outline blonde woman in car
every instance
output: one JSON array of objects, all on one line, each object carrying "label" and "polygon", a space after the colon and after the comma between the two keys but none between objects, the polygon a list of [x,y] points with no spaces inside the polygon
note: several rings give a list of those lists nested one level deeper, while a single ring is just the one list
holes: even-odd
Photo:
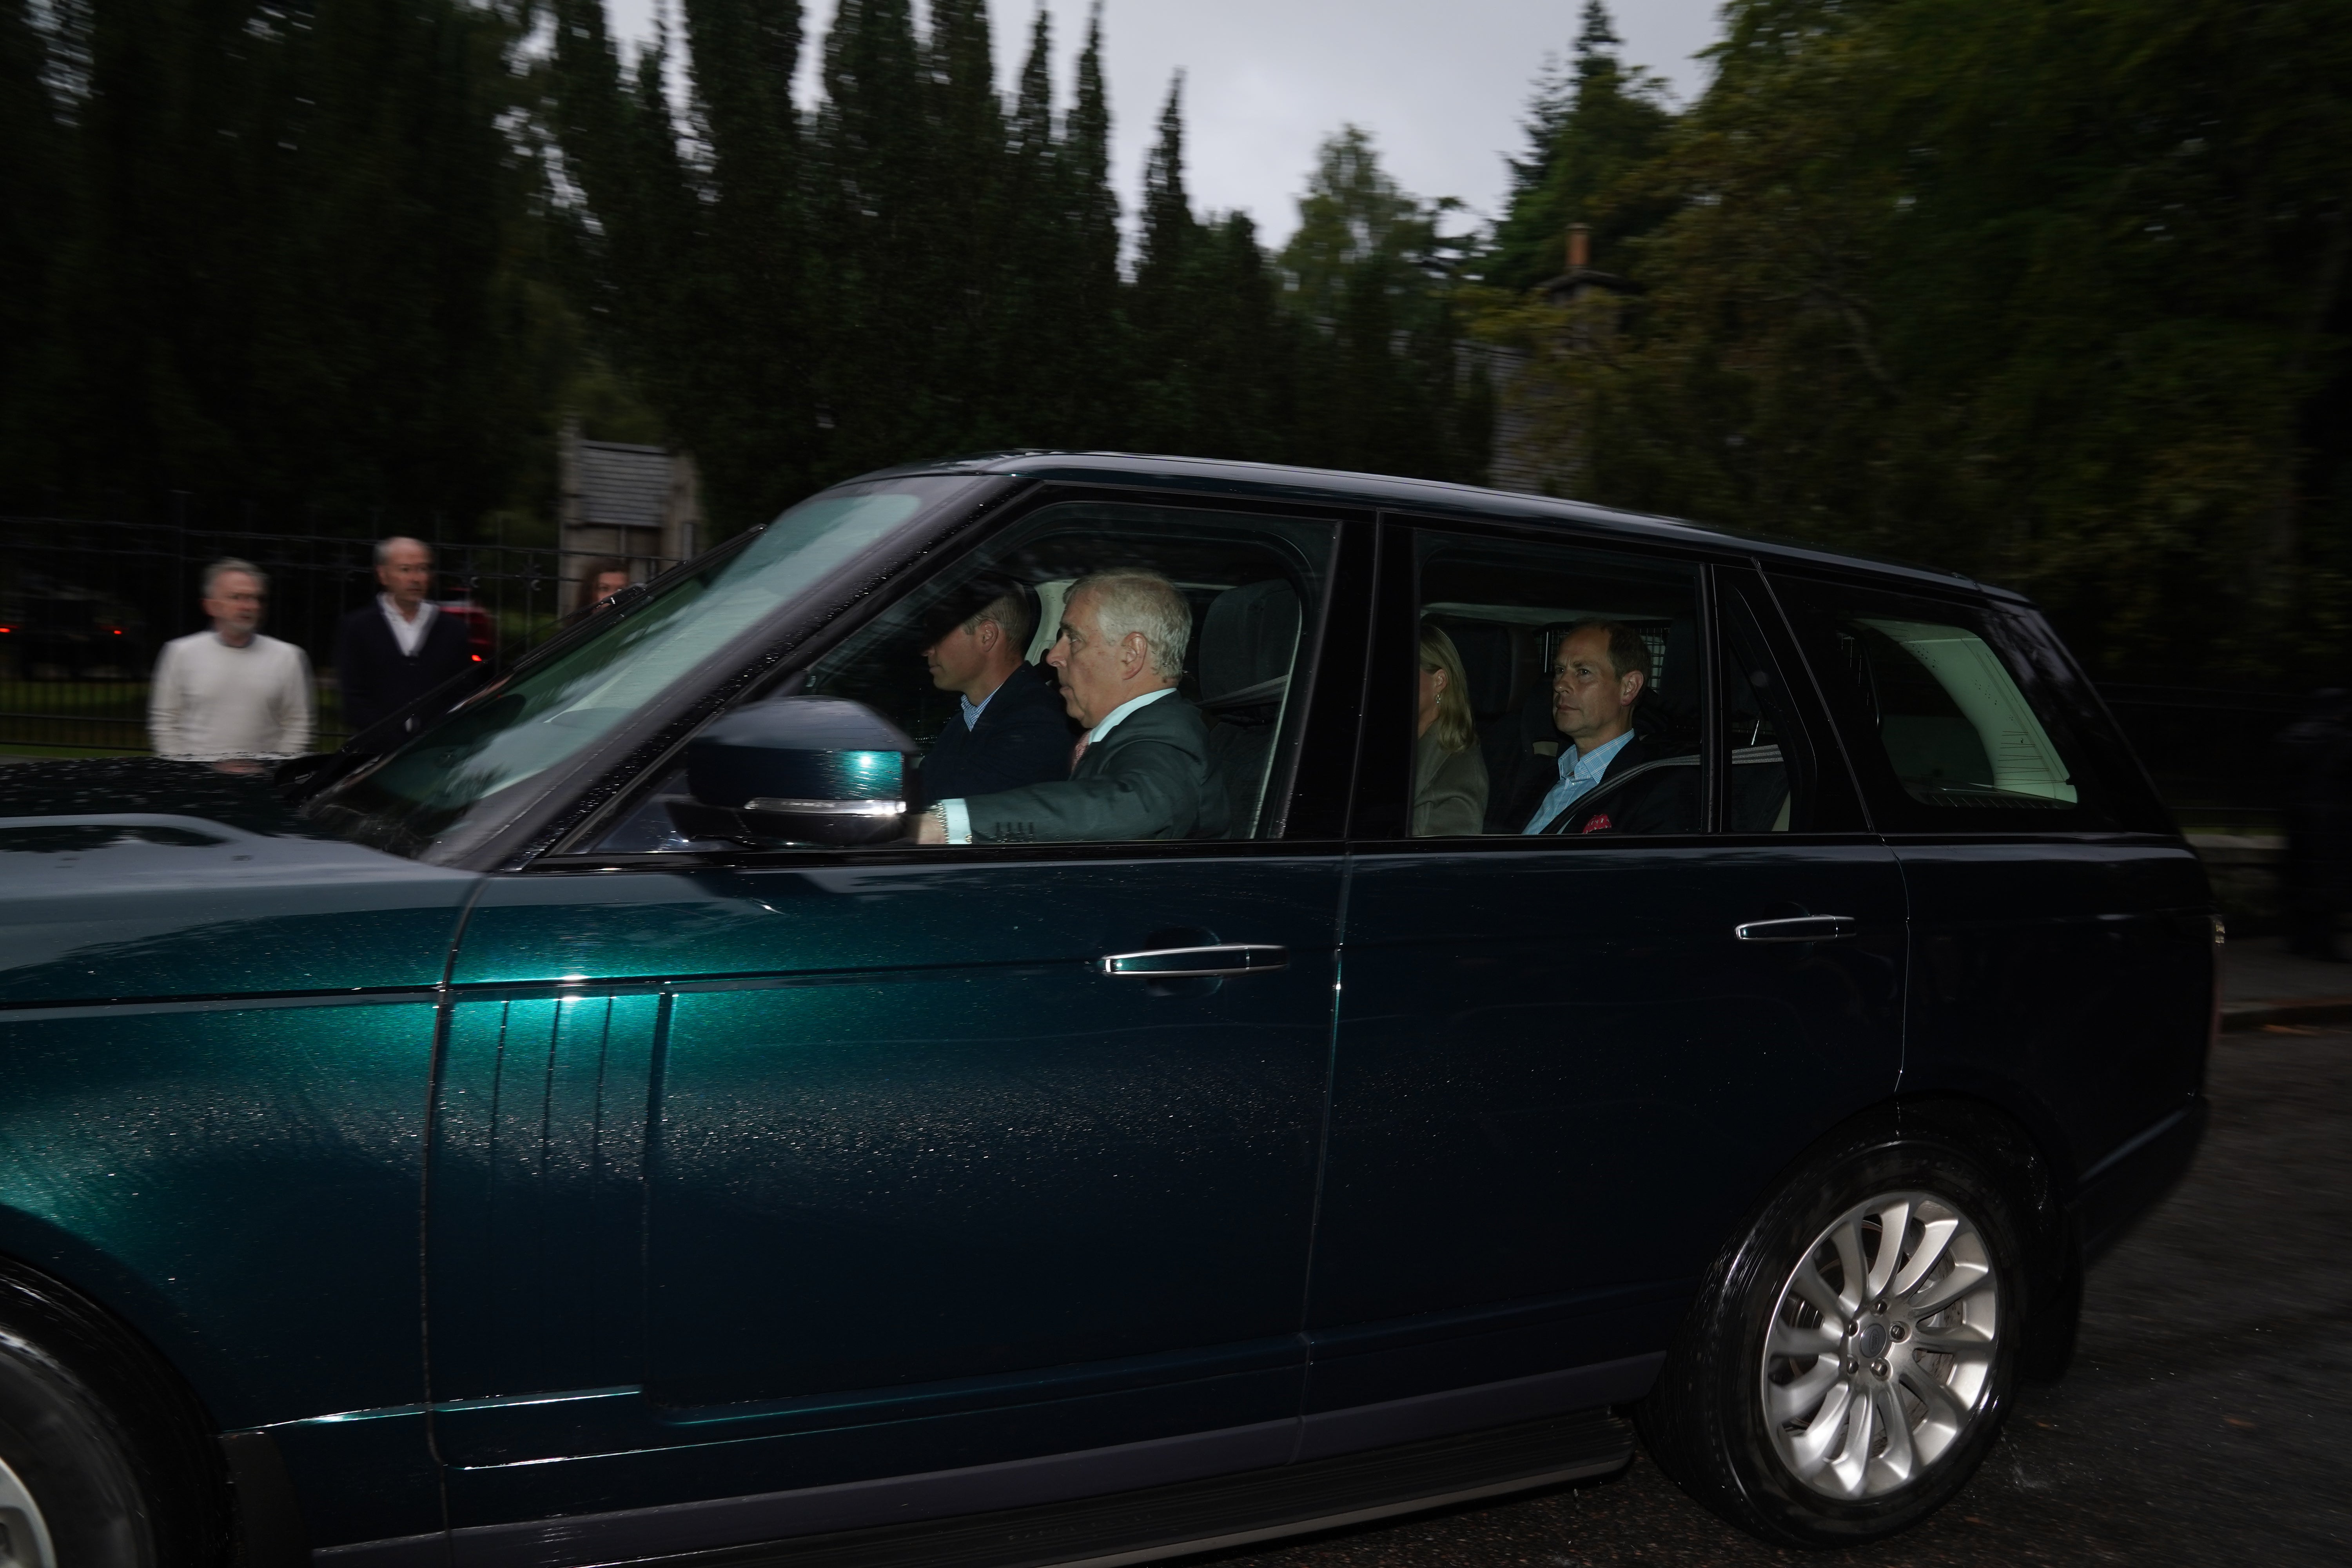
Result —
[{"label": "blonde woman in car", "polygon": [[1424,622],[1419,636],[1420,665],[1412,833],[1416,837],[1476,836],[1484,832],[1489,782],[1467,698],[1465,675],[1458,650],[1444,631]]}]

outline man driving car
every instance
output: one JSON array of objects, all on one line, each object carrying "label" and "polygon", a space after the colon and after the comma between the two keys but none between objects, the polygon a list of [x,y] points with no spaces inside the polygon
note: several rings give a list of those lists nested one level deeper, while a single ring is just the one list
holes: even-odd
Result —
[{"label": "man driving car", "polygon": [[917,841],[927,844],[1012,843],[1185,837],[1221,825],[1202,821],[1212,804],[1206,784],[1207,730],[1198,710],[1176,694],[1192,628],[1191,608],[1176,586],[1155,574],[1124,571],[1090,574],[1071,585],[1055,641],[1047,655],[1067,712],[1085,730],[1072,752],[1068,778],[982,795],[941,799],[920,819]]},{"label": "man driving car", "polygon": [[921,651],[936,688],[959,693],[959,710],[932,742],[920,768],[923,793],[931,800],[983,795],[1068,777],[1073,732],[1052,674],[1026,664],[1023,658],[1038,619],[1035,593],[1026,583],[983,577],[939,609],[927,631],[936,634]]}]

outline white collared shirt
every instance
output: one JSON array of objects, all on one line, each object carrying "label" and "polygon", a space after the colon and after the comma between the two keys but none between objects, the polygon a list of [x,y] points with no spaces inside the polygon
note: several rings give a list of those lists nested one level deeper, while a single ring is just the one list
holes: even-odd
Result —
[{"label": "white collared shirt", "polygon": [[429,600],[422,603],[415,618],[411,620],[403,616],[389,594],[378,594],[378,603],[391,627],[400,652],[405,657],[413,657],[421,647],[438,608]]},{"label": "white collared shirt", "polygon": [[[1132,699],[1116,708],[1087,733],[1086,742],[1088,745],[1098,743],[1127,716],[1157,700],[1174,694],[1176,687],[1165,687]],[[967,804],[961,797],[940,802],[947,842],[952,845],[965,845],[971,842],[970,820]]]},{"label": "white collared shirt", "polygon": [[1130,700],[1116,708],[1088,732],[1087,739],[1089,745],[1099,742],[1126,717],[1141,708],[1175,693],[1175,687],[1165,687]]}]

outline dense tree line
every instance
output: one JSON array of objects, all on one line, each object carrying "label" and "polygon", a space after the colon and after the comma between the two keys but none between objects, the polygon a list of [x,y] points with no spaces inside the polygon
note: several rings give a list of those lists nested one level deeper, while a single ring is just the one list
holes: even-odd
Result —
[{"label": "dense tree line", "polygon": [[[2343,679],[2352,592],[2352,300],[2346,289],[2352,212],[2352,35],[2327,0],[1731,0],[1710,88],[1679,116],[1617,58],[1603,13],[1589,3],[1572,73],[1543,85],[1490,273],[1488,330],[1535,353],[1530,384],[1570,488],[1589,498],[1937,562],[2027,588],[2061,615],[2080,646],[2108,671],[2195,685],[2242,672],[2303,685]],[[1590,297],[1572,321],[1518,290],[1560,264],[1558,236],[1578,220],[1592,226],[1595,260],[1641,290]]]},{"label": "dense tree line", "polygon": [[1309,186],[1307,231],[1279,258],[1267,255],[1245,214],[1202,218],[1185,191],[1181,78],[1162,107],[1140,197],[1133,270],[1123,276],[1098,16],[1091,19],[1066,106],[1057,106],[1050,68],[1053,18],[1036,15],[1011,102],[999,99],[982,0],[934,0],[920,28],[909,0],[842,0],[822,47],[822,100],[807,116],[785,91],[803,44],[797,0],[684,0],[687,102],[670,100],[667,44],[625,64],[597,0],[557,0],[550,154],[577,198],[557,205],[576,293],[681,440],[698,455],[721,518],[740,522],[825,480],[925,454],[1032,446],[1097,447],[1362,468],[1440,478],[1478,479],[1487,449],[1480,377],[1458,352],[1449,292],[1463,255],[1438,235],[1437,212],[1397,193],[1358,131],[1335,137]]},{"label": "dense tree line", "polygon": [[[631,54],[614,47],[600,0],[0,0],[0,503],[155,515],[171,491],[193,493],[207,521],[329,530],[432,525],[463,534],[494,511],[549,513],[554,427],[564,411],[584,410],[595,433],[691,448],[721,531],[766,517],[814,488],[864,469],[941,453],[1016,446],[1102,446],[1479,477],[1486,447],[1475,377],[1455,353],[1445,296],[1458,261],[1426,215],[1381,177],[1360,134],[1344,136],[1347,184],[1317,198],[1374,239],[1322,258],[1313,287],[1297,290],[1242,216],[1201,217],[1186,197],[1179,94],[1163,109],[1129,268],[1124,268],[1097,18],[1063,102],[1050,76],[1051,17],[1036,16],[1015,91],[999,94],[984,0],[845,0],[821,42],[804,40],[799,0],[684,0],[678,35]],[[791,85],[807,47],[820,49],[821,97],[798,107]],[[1369,229],[1348,203],[1381,207]]]},{"label": "dense tree line", "polygon": [[[1949,564],[2035,592],[2112,674],[2339,678],[2352,636],[2352,35],[2328,0],[1730,0],[1707,89],[1685,107],[1622,55],[1602,5],[1587,0],[1569,58],[1539,79],[1506,210],[1488,229],[1396,189],[1363,132],[1343,127],[1310,170],[1295,237],[1270,253],[1245,215],[1202,215],[1187,192],[1181,79],[1169,91],[1124,242],[1097,16],[1067,83],[1051,71],[1054,17],[1034,16],[1010,93],[998,90],[983,0],[842,0],[824,37],[808,37],[799,0],[687,0],[654,47],[618,47],[595,0],[0,0],[0,504],[152,514],[171,490],[276,528],[478,527],[491,514],[548,516],[556,421],[579,410],[596,433],[692,448],[723,531],[849,473],[929,454],[1013,446],[1115,447],[1478,479],[1494,411],[1468,338],[1518,347],[1526,364],[1504,389],[1564,493]],[[1564,316],[1550,292],[1569,225],[1585,225],[1602,287]],[[814,50],[819,96],[796,105],[793,71]]]},{"label": "dense tree line", "polygon": [[211,5],[183,0],[48,0],[41,27],[22,4],[0,4],[0,479],[12,505],[147,510],[172,489],[257,504],[271,524],[473,512],[506,499],[519,451],[539,436],[547,388],[530,353],[544,337],[524,269],[529,171],[512,155],[499,119],[517,100],[507,62],[520,19],[451,0],[331,0]]}]

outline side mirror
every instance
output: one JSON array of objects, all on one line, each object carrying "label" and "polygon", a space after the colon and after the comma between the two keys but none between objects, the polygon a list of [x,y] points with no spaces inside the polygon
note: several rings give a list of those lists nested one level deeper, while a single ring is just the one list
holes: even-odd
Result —
[{"label": "side mirror", "polygon": [[734,839],[747,843],[853,847],[902,839],[908,831],[908,784],[918,745],[904,732],[861,703],[821,698],[785,698],[745,708],[720,718],[687,743],[686,777],[692,799],[667,803],[677,830],[690,837]]}]

